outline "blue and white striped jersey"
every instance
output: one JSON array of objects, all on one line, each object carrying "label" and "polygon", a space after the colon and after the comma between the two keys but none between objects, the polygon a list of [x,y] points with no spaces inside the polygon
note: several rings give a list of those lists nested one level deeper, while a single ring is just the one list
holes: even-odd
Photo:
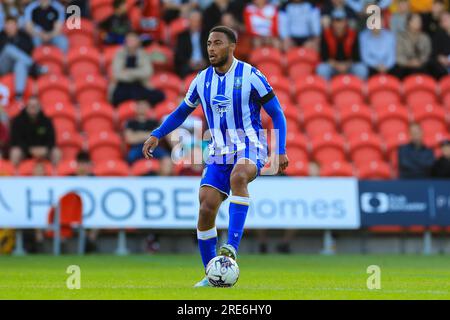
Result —
[{"label": "blue and white striped jersey", "polygon": [[266,137],[262,130],[262,126],[260,114],[260,109],[264,99],[273,95],[271,87],[262,73],[250,64],[234,59],[232,66],[225,74],[218,74],[212,66],[200,72],[192,82],[185,98],[186,104],[194,108],[201,104],[211,133],[210,154],[218,155],[231,153],[248,148],[256,148],[262,151],[267,150],[267,142]]}]

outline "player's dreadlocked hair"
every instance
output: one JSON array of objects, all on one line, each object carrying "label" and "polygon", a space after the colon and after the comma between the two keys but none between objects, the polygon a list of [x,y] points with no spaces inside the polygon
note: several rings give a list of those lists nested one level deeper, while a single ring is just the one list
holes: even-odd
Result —
[{"label": "player's dreadlocked hair", "polygon": [[209,34],[213,32],[220,32],[225,34],[229,40],[229,41],[233,43],[237,43],[237,38],[236,34],[234,30],[228,27],[224,26],[216,26],[209,31]]}]

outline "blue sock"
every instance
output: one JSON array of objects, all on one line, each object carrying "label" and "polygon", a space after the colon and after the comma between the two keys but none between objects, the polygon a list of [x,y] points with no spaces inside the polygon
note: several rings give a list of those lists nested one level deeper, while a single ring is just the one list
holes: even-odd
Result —
[{"label": "blue sock", "polygon": [[250,200],[248,197],[230,196],[229,215],[228,243],[234,247],[238,251],[239,246],[244,230],[244,226],[249,206]]},{"label": "blue sock", "polygon": [[199,250],[201,255],[202,261],[205,268],[210,260],[216,256],[217,235],[217,231],[216,227],[205,231],[201,231],[197,229],[197,234]]}]

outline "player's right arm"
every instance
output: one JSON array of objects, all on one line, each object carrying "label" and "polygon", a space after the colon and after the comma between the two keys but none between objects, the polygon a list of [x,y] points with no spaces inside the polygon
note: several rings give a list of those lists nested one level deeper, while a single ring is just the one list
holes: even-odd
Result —
[{"label": "player's right arm", "polygon": [[180,126],[186,119],[194,110],[197,106],[199,102],[199,96],[197,90],[197,83],[198,75],[191,83],[188,91],[185,98],[181,103],[165,120],[159,127],[152,131],[149,138],[145,142],[142,150],[143,154],[146,159],[150,159],[152,157],[152,153],[157,146],[159,142],[159,140]]}]

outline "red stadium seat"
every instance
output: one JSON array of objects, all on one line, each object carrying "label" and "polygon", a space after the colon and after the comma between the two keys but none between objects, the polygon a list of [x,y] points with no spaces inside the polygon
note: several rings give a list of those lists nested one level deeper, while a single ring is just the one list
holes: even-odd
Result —
[{"label": "red stadium seat", "polygon": [[429,147],[434,149],[438,148],[443,140],[447,140],[450,139],[450,135],[446,132],[438,132],[428,133],[428,135],[425,131],[424,138],[424,144]]},{"label": "red stadium seat", "polygon": [[187,92],[191,83],[195,78],[197,75],[197,73],[193,73],[191,74],[190,74],[183,79],[183,86],[182,91],[183,93]]},{"label": "red stadium seat", "polygon": [[[15,90],[15,83],[14,85],[15,78],[14,73],[9,73],[0,78],[0,83],[8,87],[9,89],[9,94],[11,103],[14,99],[16,93]],[[34,84],[34,80],[33,82],[32,78],[28,77],[27,80],[25,90],[23,96],[25,100],[33,93]]]},{"label": "red stadium seat", "polygon": [[95,163],[93,171],[95,176],[128,176],[130,171],[128,166],[126,162],[122,160],[106,160],[96,163]]},{"label": "red stadium seat", "polygon": [[83,46],[87,46],[91,47],[95,46],[96,27],[93,22],[84,18],[80,18],[80,28],[75,28],[71,29],[65,28],[64,31],[69,41],[69,47],[74,48]]},{"label": "red stadium seat", "polygon": [[90,74],[101,74],[101,63],[102,61],[100,52],[94,47],[83,46],[72,49],[68,52],[67,59],[68,67],[70,75],[76,79],[83,76]]},{"label": "red stadium seat", "polygon": [[353,104],[355,105],[350,105],[344,106],[340,108],[340,124],[343,132],[348,138],[354,135],[358,135],[362,133],[368,133],[372,132],[373,115],[371,109],[365,105]]},{"label": "red stadium seat", "polygon": [[288,51],[286,55],[286,63],[288,70],[289,75],[291,79],[294,79],[308,75],[313,74],[316,66],[319,60],[318,53],[314,50],[309,48],[301,47],[296,47]]},{"label": "red stadium seat", "polygon": [[103,48],[103,65],[104,65],[106,70],[109,70],[109,68],[113,61],[117,53],[122,47],[121,45],[112,45]]},{"label": "red stadium seat", "polygon": [[281,65],[278,65],[273,63],[269,61],[265,62],[262,62],[257,65],[258,70],[264,75],[266,76],[271,75],[283,76],[283,70]]},{"label": "red stadium seat", "polygon": [[330,161],[332,162],[327,162],[322,165],[321,164],[320,175],[326,177],[333,177],[331,176],[340,177],[349,177],[354,175],[354,171],[352,166],[350,163],[343,161]]},{"label": "red stadium seat", "polygon": [[290,81],[286,77],[277,75],[267,74],[267,79],[274,91],[278,98],[281,94],[290,98],[291,97],[291,93],[292,87]]},{"label": "red stadium seat", "polygon": [[[285,174],[289,176],[308,176],[309,174],[308,162],[304,160],[298,159],[291,159],[290,157],[289,166],[285,169]],[[292,156],[290,152],[289,157]]]},{"label": "red stadium seat", "polygon": [[155,159],[149,159],[151,160],[143,159],[142,159],[137,161],[132,165],[131,170],[131,175],[136,176],[143,176],[148,175],[152,173],[156,174],[159,172],[160,168],[160,164],[159,160]]},{"label": "red stadium seat", "polygon": [[328,133],[314,137],[311,143],[312,149],[312,155],[314,159],[322,165],[334,161],[345,161],[346,156],[344,139],[340,135],[336,134]]},{"label": "red stadium seat", "polygon": [[51,104],[59,102],[64,103],[70,103],[71,99],[71,85],[69,80],[67,77],[60,75],[52,74],[50,75],[42,76],[38,79],[37,84],[37,88],[39,97],[43,105],[47,104]]},{"label": "red stadium seat", "polygon": [[107,87],[108,85],[106,80],[103,76],[97,75],[86,75],[86,76],[79,78],[75,80],[75,91],[77,100],[81,105],[90,103],[95,102],[107,102]]},{"label": "red stadium seat", "polygon": [[64,54],[58,47],[54,46],[49,46],[45,45],[45,46],[36,47],[33,51],[33,60],[37,63],[41,65],[46,66],[49,70],[49,74],[63,74],[65,71],[65,59]]},{"label": "red stadium seat", "polygon": [[146,51],[150,54],[152,63],[154,68],[156,72],[172,71],[174,68],[174,52],[171,48],[161,45],[155,43],[146,48]]},{"label": "red stadium seat", "polygon": [[450,110],[450,75],[447,75],[440,80],[440,93],[442,102],[445,107],[449,110]]},{"label": "red stadium seat", "polygon": [[135,117],[136,113],[136,102],[134,101],[125,101],[118,106],[116,110],[117,110],[117,116],[119,123],[119,128],[122,129],[127,121]]},{"label": "red stadium seat", "polygon": [[[73,192],[69,192],[64,195],[58,200],[58,204],[60,221],[60,235],[62,239],[67,239],[73,237],[73,229],[77,229],[81,226],[83,218],[82,201],[81,197],[77,193]],[[48,215],[47,221],[50,226],[54,224],[56,210],[54,206],[51,206]],[[48,237],[54,237],[54,230],[49,230],[44,233]]]},{"label": "red stadium seat", "polygon": [[356,136],[351,137],[349,141],[349,149],[351,157],[353,162],[358,166],[364,163],[367,163],[371,161],[382,161],[384,157],[383,147],[381,139],[377,135],[364,133],[363,134]]},{"label": "red stadium seat", "polygon": [[432,104],[437,103],[436,92],[437,84],[435,80],[430,76],[421,74],[407,76],[403,81],[403,88],[405,100],[408,106],[413,107],[417,105],[427,104],[431,103]]},{"label": "red stadium seat", "polygon": [[389,160],[391,164],[394,168],[397,168],[398,160],[397,151],[399,146],[404,144],[409,143],[409,136],[408,132],[398,132],[400,133],[390,135],[384,138],[385,139],[386,153]]},{"label": "red stadium seat", "polygon": [[93,162],[107,160],[122,159],[121,143],[122,144],[121,138],[114,132],[103,131],[101,132],[94,132],[89,135],[88,140],[89,151]]},{"label": "red stadium seat", "polygon": [[158,73],[151,77],[150,83],[153,87],[163,91],[166,95],[166,100],[176,100],[181,94],[181,90],[183,86],[180,78],[175,74],[167,72],[162,73]]},{"label": "red stadium seat", "polygon": [[112,106],[107,103],[93,102],[94,103],[83,104],[81,107],[81,123],[83,130],[89,133],[91,132],[108,131],[113,131],[114,127],[114,110]]},{"label": "red stadium seat", "polygon": [[32,176],[34,172],[35,168],[38,163],[42,163],[44,167],[44,175],[47,176],[51,176],[53,172],[53,168],[52,164],[48,161],[47,160],[43,160],[39,161],[35,159],[28,159],[24,160],[19,164],[17,172],[19,176]]},{"label": "red stadium seat", "polygon": [[297,80],[295,84],[296,98],[301,107],[308,105],[313,105],[317,103],[327,103],[327,83],[324,79],[319,76],[313,75],[303,77]]},{"label": "red stadium seat", "polygon": [[313,138],[317,136],[327,132],[331,132],[331,133],[336,131],[336,119],[334,110],[326,105],[320,104],[316,104],[316,105],[303,108],[303,121],[305,130],[308,136]]},{"label": "red stadium seat", "polygon": [[388,179],[392,178],[391,170],[389,164],[383,161],[372,161],[365,163],[363,163],[357,166],[357,175],[359,179]]},{"label": "red stadium seat", "polygon": [[367,83],[368,94],[369,100],[372,106],[376,107],[381,106],[392,104],[399,104],[401,101],[401,82],[395,77],[390,75],[386,75],[385,74],[372,76]]},{"label": "red stadium seat", "polygon": [[78,165],[76,160],[72,159],[68,159],[70,160],[61,161],[58,165],[56,169],[56,175],[59,176],[72,176],[76,174]]},{"label": "red stadium seat", "polygon": [[2,159],[0,159],[0,176],[12,176],[14,175],[16,170],[10,161]]},{"label": "red stadium seat", "polygon": [[11,119],[15,117],[22,111],[24,102],[20,102],[15,101],[11,102],[10,102],[8,106],[5,109],[6,114],[7,114],[9,119]]},{"label": "red stadium seat", "polygon": [[62,153],[62,160],[70,160],[75,159],[78,153],[83,147],[83,140],[79,133],[75,131],[57,131],[56,138],[56,142]]},{"label": "red stadium seat", "polygon": [[[280,67],[284,64],[284,60],[281,51],[275,48],[269,47],[258,48],[253,50],[250,55],[249,62],[258,67],[259,70],[259,64],[271,64],[275,66]],[[263,69],[260,71],[264,73]]]},{"label": "red stadium seat", "polygon": [[300,127],[300,122],[299,111],[292,105],[287,103],[283,103],[282,106],[284,106],[284,113],[289,130],[299,131]]},{"label": "red stadium seat", "polygon": [[170,22],[166,29],[167,33],[166,39],[168,39],[170,47],[174,47],[176,44],[177,38],[179,34],[185,31],[189,26],[189,21],[186,19],[181,17],[175,19]]},{"label": "red stadium seat", "polygon": [[46,115],[52,119],[54,125],[57,132],[62,130],[71,131],[77,131],[77,116],[76,111],[74,107],[71,103],[55,102],[56,103],[43,104],[43,111]]},{"label": "red stadium seat", "polygon": [[[170,114],[171,112],[177,108],[178,104],[174,103],[176,102],[166,100],[166,101],[160,103],[156,105],[154,110],[155,114],[155,117],[160,120],[165,116]],[[198,106],[197,109],[199,108]]]},{"label": "red stadium seat", "polygon": [[94,21],[98,23],[103,21],[114,13],[113,5],[113,1],[111,0],[94,0],[90,1],[90,7],[91,15],[94,20]]},{"label": "red stadium seat", "polygon": [[419,105],[415,106],[412,114],[413,116],[413,120],[421,125],[425,135],[432,134],[439,132],[443,133],[447,132],[447,124],[446,120],[447,116],[445,109],[440,106],[431,104],[424,105]]},{"label": "red stadium seat", "polygon": [[389,105],[381,106],[377,108],[377,115],[378,129],[381,135],[384,139],[388,138],[393,135],[397,135],[400,133],[405,133],[408,131],[409,121],[409,114],[408,110],[404,107],[400,105],[394,104]]},{"label": "red stadium seat", "polygon": [[307,153],[308,147],[308,141],[306,137],[300,132],[297,132],[293,130],[288,130],[286,137],[286,144],[288,149],[293,148],[297,149],[304,150],[305,154],[305,159],[308,159]]},{"label": "red stadium seat", "polygon": [[356,104],[360,104],[364,103],[363,90],[364,85],[363,81],[359,78],[355,76],[351,75],[339,75],[332,78],[330,86],[331,90],[332,100],[336,106],[342,106]]}]

